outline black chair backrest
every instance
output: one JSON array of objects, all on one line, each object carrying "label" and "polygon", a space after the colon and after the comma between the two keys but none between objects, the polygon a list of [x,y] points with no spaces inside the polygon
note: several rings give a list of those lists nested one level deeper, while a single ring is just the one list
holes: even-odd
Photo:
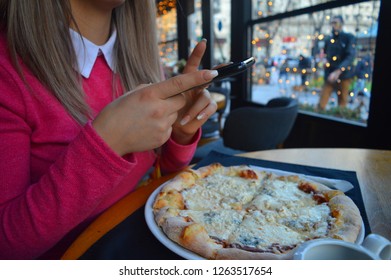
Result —
[{"label": "black chair backrest", "polygon": [[246,151],[251,151],[273,149],[284,142],[288,136],[293,126],[297,116],[298,110],[298,103],[296,99],[285,97],[279,97],[269,101],[267,105],[262,107],[258,106],[247,106],[238,108],[230,111],[225,122],[223,130],[223,137],[224,145],[230,148]]}]

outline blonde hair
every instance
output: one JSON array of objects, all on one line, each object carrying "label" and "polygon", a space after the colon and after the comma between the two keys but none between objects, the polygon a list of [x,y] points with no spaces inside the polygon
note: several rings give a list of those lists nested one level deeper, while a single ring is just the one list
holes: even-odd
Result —
[{"label": "blonde hair", "polygon": [[[73,118],[81,124],[85,123],[90,115],[90,109],[86,102],[81,81],[81,76],[73,70],[77,67],[75,52],[70,37],[69,28],[71,21],[77,26],[72,16],[69,1],[65,0],[0,0],[1,13],[0,18],[2,27],[6,27],[9,50],[14,64],[19,73],[23,77],[18,58],[22,60],[34,74],[54,95],[58,99]],[[161,72],[156,30],[156,8],[154,0],[134,0],[126,1],[120,6],[114,9],[112,20],[117,30],[117,39],[114,49],[115,73],[118,73],[124,91],[128,91],[141,83],[156,82],[161,79]]]}]

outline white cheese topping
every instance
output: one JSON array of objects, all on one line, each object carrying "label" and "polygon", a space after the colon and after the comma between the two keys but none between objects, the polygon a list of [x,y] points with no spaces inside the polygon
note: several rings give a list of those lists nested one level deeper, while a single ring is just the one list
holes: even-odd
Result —
[{"label": "white cheese topping", "polygon": [[313,199],[313,194],[301,191],[298,187],[298,183],[281,180],[271,177],[265,179],[245,179],[240,177],[215,174],[199,180],[193,186],[181,192],[186,203],[185,210],[180,211],[180,216],[189,217],[195,222],[203,225],[211,237],[222,241],[226,241],[234,246],[248,250],[274,252],[279,253],[309,239],[327,236],[330,223],[332,219],[327,203],[319,204]]},{"label": "white cheese topping", "polygon": [[267,251],[273,243],[274,244],[289,245],[296,244],[304,240],[301,235],[288,227],[283,225],[279,225],[274,222],[269,221],[268,218],[258,211],[254,211],[251,216],[246,216],[243,222],[240,226],[230,237],[229,242],[233,244],[237,244],[246,247],[250,247]]},{"label": "white cheese topping", "polygon": [[249,203],[253,199],[259,185],[256,180],[251,180],[233,176],[233,177],[220,174],[215,174],[202,179],[201,179],[192,187],[182,192],[186,205],[188,209],[196,210],[219,209],[236,209],[237,205],[243,205]]},{"label": "white cheese topping", "polygon": [[204,226],[210,236],[218,239],[222,241],[227,240],[232,231],[233,231],[241,224],[245,211],[224,210],[214,211],[197,211],[185,210],[181,211],[180,215],[184,217],[189,217],[195,222],[200,224]]}]

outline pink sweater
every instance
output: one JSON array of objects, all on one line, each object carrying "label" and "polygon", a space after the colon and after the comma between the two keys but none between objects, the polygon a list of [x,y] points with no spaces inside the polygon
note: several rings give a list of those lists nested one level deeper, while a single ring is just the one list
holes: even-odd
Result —
[{"label": "pink sweater", "polygon": [[[60,104],[24,66],[26,78],[32,89],[30,92],[11,64],[7,49],[5,37],[2,33],[0,39],[0,259],[28,259],[41,258],[46,259],[59,258],[74,239],[96,216],[134,189],[142,177],[150,170],[156,158],[155,152],[151,151],[129,154],[124,157],[120,157],[112,151],[93,129],[90,121],[83,128],[73,120]],[[83,84],[91,108],[97,113],[107,104],[112,101],[112,72],[101,55],[95,64],[89,79],[84,79]],[[162,170],[169,172],[175,171],[187,165],[193,156],[200,135],[200,131],[196,136],[193,144],[186,146],[179,145],[170,139],[163,147],[162,160]]]}]

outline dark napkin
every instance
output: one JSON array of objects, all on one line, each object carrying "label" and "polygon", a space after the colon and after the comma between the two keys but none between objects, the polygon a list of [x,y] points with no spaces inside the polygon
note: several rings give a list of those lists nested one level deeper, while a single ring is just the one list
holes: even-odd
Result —
[{"label": "dark napkin", "polygon": [[105,235],[87,250],[80,258],[82,260],[169,260],[184,259],[175,253],[174,253],[162,244],[152,233],[147,226],[144,215],[144,207],[141,207]]},{"label": "dark napkin", "polygon": [[[143,260],[162,260],[164,259],[169,260],[182,259],[159,242],[151,232],[146,224],[144,214],[144,207],[141,207],[105,235],[92,246],[82,255],[80,259],[89,260],[122,260],[126,259]],[[356,172],[315,167],[277,162],[228,155],[213,151],[209,155],[195,165],[196,168],[218,162],[225,166],[245,164],[277,169],[310,175],[338,179],[346,180],[352,183],[354,188],[346,193],[356,204],[360,210],[364,222],[366,235],[371,232],[365,210],[357,178]]]}]

